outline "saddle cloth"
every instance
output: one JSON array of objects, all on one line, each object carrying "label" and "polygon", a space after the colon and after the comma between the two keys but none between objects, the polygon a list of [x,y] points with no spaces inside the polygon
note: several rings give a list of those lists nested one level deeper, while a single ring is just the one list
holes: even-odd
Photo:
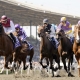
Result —
[{"label": "saddle cloth", "polygon": [[33,47],[29,42],[26,43],[30,46],[29,47],[30,50],[34,48]]},{"label": "saddle cloth", "polygon": [[15,48],[19,47],[20,46],[21,46],[19,39],[16,37],[15,36],[16,39]]}]

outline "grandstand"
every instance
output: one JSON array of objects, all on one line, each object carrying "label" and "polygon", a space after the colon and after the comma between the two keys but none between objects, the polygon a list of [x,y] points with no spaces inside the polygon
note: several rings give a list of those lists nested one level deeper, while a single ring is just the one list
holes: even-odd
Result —
[{"label": "grandstand", "polygon": [[40,24],[42,24],[42,20],[45,18],[48,18],[50,22],[51,23],[58,24],[60,20],[60,17],[65,16],[67,17],[69,21],[73,24],[76,24],[77,22],[80,18],[75,16],[75,19],[73,16],[69,15],[62,14],[54,12],[49,11],[47,10],[35,8],[30,6],[31,5],[23,4],[24,3],[20,4],[22,3],[17,3],[16,0],[0,0],[0,15],[1,17],[4,13],[6,15],[14,21],[14,23],[18,23],[22,25],[26,25],[24,26],[28,25],[26,26],[32,25],[36,26]]}]

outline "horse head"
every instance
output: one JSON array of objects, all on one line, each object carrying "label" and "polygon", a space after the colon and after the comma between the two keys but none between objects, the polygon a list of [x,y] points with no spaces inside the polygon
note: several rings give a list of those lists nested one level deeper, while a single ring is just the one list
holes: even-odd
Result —
[{"label": "horse head", "polygon": [[46,36],[44,26],[39,26],[38,31],[38,36],[41,37]]},{"label": "horse head", "polygon": [[3,27],[1,23],[0,24],[0,33],[1,35],[3,31]]},{"label": "horse head", "polygon": [[66,36],[64,30],[61,29],[57,34],[58,35],[58,39],[60,39]]},{"label": "horse head", "polygon": [[76,43],[80,43],[80,27],[77,26],[75,30],[74,36],[75,34],[75,39]]},{"label": "horse head", "polygon": [[26,53],[28,48],[27,44],[26,43],[22,43],[22,46],[20,46],[20,52],[22,53]]}]

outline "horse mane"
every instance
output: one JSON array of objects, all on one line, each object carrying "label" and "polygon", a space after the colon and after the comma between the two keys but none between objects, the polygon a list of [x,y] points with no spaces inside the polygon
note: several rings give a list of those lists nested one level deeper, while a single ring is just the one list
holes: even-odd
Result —
[{"label": "horse mane", "polygon": [[1,22],[0,25],[0,35],[5,34],[6,34],[4,31],[2,24]]},{"label": "horse mane", "polygon": [[38,33],[40,33],[40,30],[44,28],[43,27],[42,25],[39,25],[38,29]]}]

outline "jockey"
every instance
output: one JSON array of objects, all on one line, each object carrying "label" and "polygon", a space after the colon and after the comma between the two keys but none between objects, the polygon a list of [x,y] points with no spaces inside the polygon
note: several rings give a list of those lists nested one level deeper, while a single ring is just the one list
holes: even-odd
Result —
[{"label": "jockey", "polygon": [[9,35],[13,41],[14,45],[16,41],[16,40],[13,34],[13,33],[15,30],[14,24],[12,20],[8,19],[6,15],[3,15],[0,20],[1,24],[2,23],[5,33]]},{"label": "jockey", "polygon": [[66,17],[61,17],[59,26],[57,27],[57,31],[62,30],[60,29],[64,30],[65,33],[69,35],[72,31],[71,24],[70,25],[69,21],[67,21]]},{"label": "jockey", "polygon": [[21,25],[17,24],[15,26],[15,30],[17,33],[17,35],[21,41],[26,41],[27,37],[26,33],[25,32],[20,26]]},{"label": "jockey", "polygon": [[46,35],[47,35],[50,41],[51,41],[54,46],[54,48],[57,48],[58,46],[58,42],[56,38],[56,35],[54,25],[53,27],[50,23],[49,25],[48,19],[44,19],[43,21],[43,25],[45,28]]},{"label": "jockey", "polygon": [[20,26],[19,24],[15,24],[15,30],[17,33],[17,37],[23,42],[21,43],[26,43],[29,49],[32,49],[33,48],[31,44],[29,42],[28,44],[27,37],[27,36],[25,32]]},{"label": "jockey", "polygon": [[73,39],[72,35],[73,35],[72,31],[72,27],[69,21],[67,21],[66,17],[61,17],[59,26],[57,28],[57,32],[62,29],[62,31],[63,29],[66,35],[67,33],[67,35],[70,39],[73,44]]}]

